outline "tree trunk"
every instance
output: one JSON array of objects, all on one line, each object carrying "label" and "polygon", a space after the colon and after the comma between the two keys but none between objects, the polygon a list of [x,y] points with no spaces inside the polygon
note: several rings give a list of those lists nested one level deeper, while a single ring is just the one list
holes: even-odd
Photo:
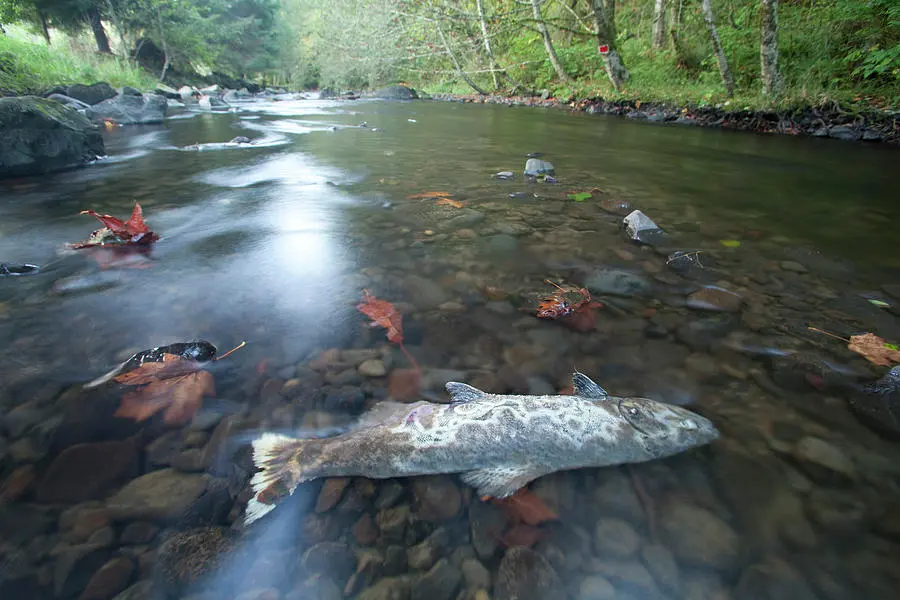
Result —
[{"label": "tree trunk", "polygon": [[710,0],[702,0],[702,10],[716,56],[720,73],[726,92],[728,98],[733,97],[734,91],[734,81],[717,30]]},{"label": "tree trunk", "polygon": [[777,36],[778,20],[778,0],[761,0],[762,13],[760,54],[761,58],[761,71],[764,94],[768,96],[776,96],[782,91],[783,81],[779,69],[779,53]]},{"label": "tree trunk", "polygon": [[464,71],[451,49],[444,33],[439,23],[435,22],[436,27],[447,54],[451,59],[457,72],[462,79],[480,95],[488,95],[486,91],[477,86],[472,80]]},{"label": "tree trunk", "polygon": [[652,33],[652,47],[655,49],[663,49],[666,47],[667,15],[667,0],[655,0]]},{"label": "tree trunk", "polygon": [[41,32],[48,46],[51,45],[51,40],[47,18],[47,15],[43,11],[38,9],[37,14],[40,21],[41,28]]},{"label": "tree trunk", "polygon": [[98,52],[107,54],[111,53],[110,45],[101,20],[101,16],[96,7],[90,7],[86,13],[87,19],[92,30],[95,40],[97,46]]},{"label": "tree trunk", "polygon": [[598,50],[603,60],[608,77],[614,88],[619,91],[624,83],[630,76],[617,50],[616,42],[615,7],[615,0],[591,0],[597,31]]},{"label": "tree trunk", "polygon": [[476,7],[479,19],[481,32],[482,32],[484,48],[489,61],[494,89],[499,89],[498,71],[497,66],[491,46],[487,27],[485,19],[483,4],[483,0],[476,0]]},{"label": "tree trunk", "polygon": [[161,13],[160,5],[157,2],[156,9],[160,39],[164,56],[164,62],[159,79],[161,82],[164,81],[170,63],[168,50]]},{"label": "tree trunk", "polygon": [[565,70],[560,61],[555,51],[549,31],[543,20],[540,8],[540,0],[531,0],[532,10],[537,27],[543,39],[545,48],[551,63],[560,80],[566,83],[572,83],[572,79]]}]

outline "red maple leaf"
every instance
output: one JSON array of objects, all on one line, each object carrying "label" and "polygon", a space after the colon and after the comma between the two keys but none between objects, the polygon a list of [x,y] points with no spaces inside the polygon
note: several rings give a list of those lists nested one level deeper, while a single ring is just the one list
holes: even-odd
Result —
[{"label": "red maple leaf", "polygon": [[387,330],[387,339],[392,342],[401,345],[403,341],[402,322],[402,316],[391,303],[377,298],[371,295],[368,290],[363,290],[363,301],[355,308],[372,320],[371,327],[381,326]]},{"label": "red maple leaf", "polygon": [[90,238],[85,242],[72,245],[77,249],[109,244],[149,244],[154,242],[159,238],[145,223],[142,216],[142,208],[136,201],[130,219],[126,222],[110,215],[101,215],[92,210],[83,211],[79,214],[90,214],[102,222],[105,227],[93,232]]},{"label": "red maple leaf", "polygon": [[565,288],[551,281],[546,282],[557,288],[552,294],[541,299],[536,312],[537,317],[543,319],[559,319],[562,324],[571,329],[578,332],[585,332],[593,330],[596,324],[594,309],[601,308],[603,304],[592,300],[590,293],[586,288]]}]

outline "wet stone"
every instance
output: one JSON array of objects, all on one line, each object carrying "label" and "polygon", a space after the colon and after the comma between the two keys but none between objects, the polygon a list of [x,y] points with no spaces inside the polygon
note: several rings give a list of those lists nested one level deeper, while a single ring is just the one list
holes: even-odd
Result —
[{"label": "wet stone", "polygon": [[110,513],[104,508],[86,508],[88,509],[79,510],[74,517],[71,530],[66,533],[65,537],[70,541],[77,543],[83,542],[90,538],[94,533],[110,525]]},{"label": "wet stone", "polygon": [[371,587],[364,590],[357,596],[356,600],[410,600],[411,596],[411,579],[408,577],[387,577],[378,581]]},{"label": "wet stone", "polygon": [[461,506],[461,497],[459,489],[452,477],[441,475],[434,476],[418,477],[412,480],[413,493],[416,503],[416,517],[421,520],[428,521],[443,521],[453,518],[459,513]]},{"label": "wet stone", "polygon": [[404,539],[408,522],[410,518],[410,508],[405,505],[394,508],[386,509],[379,512],[376,517],[376,521],[383,540],[388,543],[395,542],[402,543]]},{"label": "wet stone", "polygon": [[132,481],[107,501],[107,506],[113,518],[117,520],[140,520],[161,521],[174,520],[182,516],[200,497],[207,489],[207,478],[202,475],[181,473],[172,469],[165,469],[149,473]]},{"label": "wet stone", "polygon": [[491,574],[477,558],[466,558],[461,561],[461,570],[467,589],[490,589],[491,581]]},{"label": "wet stone", "polygon": [[105,547],[90,545],[79,545],[68,548],[59,553],[53,571],[53,587],[54,593],[59,599],[78,595],[83,591],[95,572],[106,563],[110,551]]},{"label": "wet stone", "polygon": [[340,600],[344,597],[339,587],[329,578],[318,575],[314,575],[306,580],[298,587],[284,596],[284,600]]},{"label": "wet stone", "polygon": [[739,312],[742,306],[743,302],[742,298],[738,295],[723,288],[712,286],[708,286],[690,294],[687,298],[687,306],[692,309],[699,310],[725,312]]},{"label": "wet stone", "polygon": [[128,588],[116,596],[115,596],[114,600],[150,600],[151,598],[153,586],[153,582],[149,580],[145,580],[137,583]]},{"label": "wet stone", "polygon": [[438,528],[420,543],[408,549],[407,554],[408,564],[411,569],[424,571],[430,569],[435,563],[440,556],[444,554],[450,542],[450,536],[448,531],[444,528]]},{"label": "wet stone", "polygon": [[653,286],[650,280],[641,275],[620,269],[608,268],[601,268],[593,271],[584,278],[583,285],[591,292],[597,294],[607,294],[627,297],[648,295],[652,290]]},{"label": "wet stone", "polygon": [[381,377],[387,374],[387,369],[383,361],[378,359],[369,359],[360,364],[358,368],[358,372],[365,377]]},{"label": "wet stone", "polygon": [[594,546],[599,556],[620,559],[628,558],[637,553],[641,544],[640,538],[634,529],[626,522],[620,519],[610,518],[598,520],[595,529]]},{"label": "wet stone", "polygon": [[410,600],[452,600],[463,576],[459,570],[444,558],[439,561],[426,573],[414,579],[411,586],[410,595]]},{"label": "wet stone", "polygon": [[793,449],[792,456],[813,480],[823,483],[848,483],[856,479],[856,470],[852,462],[840,449],[826,441],[815,437],[807,436],[798,441]]},{"label": "wet stone", "polygon": [[128,585],[134,572],[134,565],[130,558],[120,556],[111,560],[104,565],[92,576],[79,600],[108,600],[123,591]]},{"label": "wet stone", "polygon": [[740,544],[738,536],[731,527],[717,516],[703,508],[674,499],[663,504],[659,514],[660,538],[680,562],[687,565],[725,571],[731,571],[737,567],[740,561]]},{"label": "wet stone", "polygon": [[774,557],[768,557],[765,561],[748,567],[742,574],[733,593],[735,600],[818,600],[818,596],[813,591],[800,574],[783,561]]},{"label": "wet stone", "polygon": [[122,533],[120,540],[122,544],[131,545],[137,545],[146,544],[152,541],[156,536],[159,531],[159,527],[153,523],[145,522],[134,522],[126,526]]},{"label": "wet stone", "polygon": [[334,542],[321,542],[309,548],[303,555],[301,559],[301,566],[308,575],[321,574],[333,579],[339,586],[343,586],[352,573],[356,570],[356,557],[350,547],[345,544]]},{"label": "wet stone", "polygon": [[527,548],[519,546],[509,549],[504,556],[497,571],[494,589],[494,600],[543,600],[549,598],[565,598],[565,591],[557,573],[546,559],[537,553]]},{"label": "wet stone", "polygon": [[869,517],[869,510],[865,502],[856,494],[850,491],[817,487],[811,491],[806,500],[806,509],[811,521],[830,532],[841,533],[854,533],[863,528]]},{"label": "wet stone", "polygon": [[591,575],[584,578],[579,586],[577,600],[615,600],[617,597],[616,590],[612,584],[605,578],[599,575]]},{"label": "wet stone", "polygon": [[681,590],[680,572],[677,564],[671,552],[663,546],[658,544],[650,544],[643,547],[641,551],[641,556],[645,565],[661,588],[674,597],[678,597]]},{"label": "wet stone", "polygon": [[354,524],[352,528],[352,533],[355,540],[362,546],[368,546],[374,544],[378,536],[378,531],[372,518],[368,513],[364,513]]},{"label": "wet stone", "polygon": [[526,162],[524,173],[527,176],[550,175],[554,175],[555,171],[554,166],[550,162],[535,158],[529,158]]},{"label": "wet stone", "polygon": [[350,483],[350,478],[327,478],[324,483],[317,498],[315,508],[315,512],[322,513],[332,509],[341,499],[345,490]]},{"label": "wet stone", "polygon": [[793,261],[782,261],[780,264],[781,269],[785,271],[797,273],[807,273],[808,269],[803,265],[797,262]]},{"label": "wet stone", "polygon": [[384,574],[388,576],[396,575],[407,572],[408,563],[406,548],[396,545],[390,545],[385,550],[383,569]]},{"label": "wet stone", "polygon": [[161,581],[166,588],[172,591],[178,591],[192,586],[217,573],[219,569],[229,559],[229,552],[235,544],[226,529],[219,527],[203,527],[175,533],[166,539],[158,548],[156,564]]}]

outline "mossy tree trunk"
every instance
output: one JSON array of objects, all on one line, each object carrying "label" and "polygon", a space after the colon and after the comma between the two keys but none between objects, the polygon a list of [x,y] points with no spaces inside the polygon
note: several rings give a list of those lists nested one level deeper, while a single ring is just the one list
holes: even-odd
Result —
[{"label": "mossy tree trunk", "polygon": [[779,52],[777,36],[778,31],[778,0],[761,0],[761,37],[760,50],[763,91],[765,95],[774,97],[781,93],[783,86],[783,82],[779,67]]},{"label": "mossy tree trunk", "polygon": [[618,52],[616,41],[617,34],[615,22],[615,0],[590,0],[596,25],[598,46],[598,50],[603,60],[608,77],[614,88],[619,91],[630,76]]},{"label": "mossy tree trunk", "polygon": [[702,0],[701,7],[716,57],[721,78],[728,98],[733,97],[734,91],[734,80],[716,27],[714,14],[711,5],[710,0]]}]

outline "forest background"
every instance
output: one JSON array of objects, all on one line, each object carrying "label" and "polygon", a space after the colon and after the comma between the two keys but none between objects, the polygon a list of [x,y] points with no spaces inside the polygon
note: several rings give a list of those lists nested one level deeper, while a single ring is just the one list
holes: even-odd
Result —
[{"label": "forest background", "polygon": [[0,92],[38,93],[54,85],[99,81],[151,90],[162,78],[168,85],[236,79],[300,89],[358,90],[401,81],[429,93],[541,95],[562,99],[597,97],[749,108],[820,105],[826,103],[895,109],[900,105],[900,0],[548,0],[0,0]]}]

